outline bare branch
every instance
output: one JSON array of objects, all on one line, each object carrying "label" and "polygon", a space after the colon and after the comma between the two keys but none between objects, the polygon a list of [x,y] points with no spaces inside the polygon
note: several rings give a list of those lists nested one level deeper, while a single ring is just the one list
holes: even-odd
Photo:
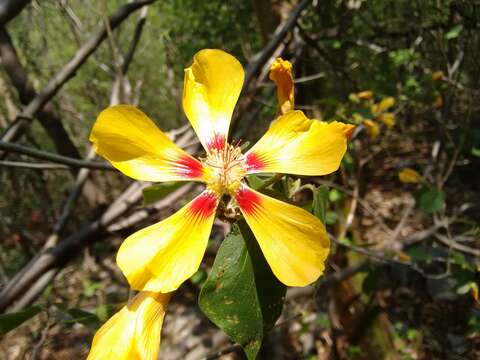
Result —
[{"label": "bare branch", "polygon": [[2,141],[0,141],[0,150],[17,153],[53,162],[70,166],[76,168],[85,168],[105,170],[115,170],[112,166],[106,163],[97,162],[81,160],[67,157],[36,149]]},{"label": "bare branch", "polygon": [[[0,56],[5,72],[8,76],[11,83],[16,90],[20,101],[25,106],[37,96],[36,91],[28,78],[27,73],[18,56],[17,52],[7,31],[0,28]],[[55,113],[51,104],[48,104],[36,114],[40,123],[53,142],[58,152],[62,155],[74,158],[80,158],[80,154],[62,124],[61,120]],[[15,127],[18,121],[24,121],[17,114],[16,121],[9,125]]]},{"label": "bare branch", "polygon": [[0,166],[16,168],[22,168],[34,170],[71,170],[71,167],[65,165],[52,163],[36,163],[26,162],[10,161],[6,161],[0,160]]},{"label": "bare branch", "polygon": [[117,27],[136,10],[144,6],[154,2],[157,0],[141,0],[127,3],[121,7],[113,14],[108,19],[107,24],[103,24],[96,34],[81,47],[67,64],[52,78],[41,92],[37,94],[24,110],[20,116],[21,119],[6,131],[2,137],[2,141],[14,141],[21,135],[23,131],[37,113],[63,86],[68,80],[74,76],[76,72],[80,67],[98,47],[103,40],[107,37],[107,27],[113,30]]},{"label": "bare branch", "polygon": [[271,39],[258,55],[253,63],[247,67],[244,85],[244,89],[247,89],[254,77],[259,73],[263,66],[269,59],[287,35],[293,28],[302,12],[313,0],[302,0],[292,11],[288,19],[277,28]]},{"label": "bare branch", "polygon": [[8,22],[17,16],[30,1],[31,0],[0,0],[0,28],[4,27]]}]

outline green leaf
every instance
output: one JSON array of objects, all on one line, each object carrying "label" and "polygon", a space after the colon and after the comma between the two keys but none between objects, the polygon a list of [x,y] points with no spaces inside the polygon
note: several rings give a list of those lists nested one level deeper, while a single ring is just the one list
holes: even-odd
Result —
[{"label": "green leaf", "polygon": [[427,214],[432,214],[443,206],[445,198],[445,194],[440,190],[434,187],[426,188],[422,192],[420,196],[420,208]]},{"label": "green leaf", "polygon": [[476,283],[472,282],[468,282],[464,284],[457,288],[457,294],[463,295],[468,293],[471,289],[476,287]]},{"label": "green leaf", "polygon": [[220,246],[210,274],[200,292],[199,301],[200,308],[211,321],[226,332],[231,339],[242,346],[249,360],[255,359],[261,345],[264,333],[273,327],[282,310],[286,287],[277,280],[266,261],[253,235],[245,222],[241,222],[235,225]]},{"label": "green leaf", "polygon": [[79,323],[88,327],[95,329],[99,328],[101,326],[102,322],[97,315],[84,310],[79,308],[71,308],[66,310],[66,313],[72,318],[67,321],[67,323]]},{"label": "green leaf", "polygon": [[320,219],[323,224],[327,223],[326,222],[326,214],[328,205],[329,193],[329,189],[326,185],[321,185],[313,191],[313,195],[312,210],[313,214]]},{"label": "green leaf", "polygon": [[453,27],[444,35],[445,39],[449,40],[457,38],[463,29],[463,25],[459,24]]},{"label": "green leaf", "polygon": [[336,212],[332,211],[327,211],[326,214],[326,224],[329,225],[334,225],[337,221],[338,216],[337,216]]},{"label": "green leaf", "polygon": [[198,285],[202,285],[206,279],[207,277],[205,270],[201,269],[200,268],[197,272],[192,275],[190,279],[192,283]]},{"label": "green leaf", "polygon": [[0,314],[0,336],[2,336],[20,325],[27,320],[31,318],[37,314],[42,310],[40,307],[31,307],[19,312],[13,313]]},{"label": "green leaf", "polygon": [[329,191],[329,199],[331,202],[335,202],[341,200],[343,197],[343,193],[336,189],[333,189]]},{"label": "green leaf", "polygon": [[160,200],[172,192],[181,187],[185,183],[179,182],[165,182],[167,183],[158,184],[147,187],[143,191],[143,195],[144,203],[143,201],[144,206],[150,205]]},{"label": "green leaf", "polygon": [[256,175],[248,175],[247,178],[249,186],[254,189],[258,189],[263,186],[264,182],[261,178]]},{"label": "green leaf", "polygon": [[480,148],[478,147],[472,147],[471,152],[473,156],[480,157]]}]

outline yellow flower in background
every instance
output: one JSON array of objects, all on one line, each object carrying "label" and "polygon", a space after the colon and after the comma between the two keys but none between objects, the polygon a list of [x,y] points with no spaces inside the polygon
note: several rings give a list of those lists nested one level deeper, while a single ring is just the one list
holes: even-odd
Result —
[{"label": "yellow flower in background", "polygon": [[366,100],[370,100],[372,99],[374,95],[373,91],[367,90],[357,93],[356,95],[359,99]]},{"label": "yellow flower in background", "polygon": [[398,177],[401,182],[404,183],[418,183],[422,181],[422,177],[418,172],[413,169],[409,168],[404,168],[398,173]]},{"label": "yellow flower in background", "polygon": [[124,241],[117,255],[117,262],[133,289],[165,293],[173,291],[197,271],[205,251],[218,204],[224,195],[230,197],[233,205],[242,213],[253,232],[270,267],[279,280],[288,286],[304,286],[313,282],[323,273],[325,260],[329,252],[329,240],[324,226],[315,216],[304,210],[253,190],[245,183],[245,175],[261,173],[282,173],[311,176],[325,175],[337,171],[347,146],[347,137],[353,126],[337,122],[327,123],[309,119],[300,111],[290,111],[278,117],[260,140],[243,155],[236,143],[228,144],[227,139],[232,114],[243,85],[244,73],[242,66],[234,57],[220,50],[205,49],[194,55],[192,67],[186,68],[183,95],[184,110],[206,152],[206,158],[197,160],[179,148],[163,134],[143,112],[129,105],[113,106],[103,111],[97,119],[90,137],[97,153],[111,162],[113,166],[134,179],[148,181],[198,181],[206,184],[206,189],[172,216],[133,234]]},{"label": "yellow flower in background", "polygon": [[294,84],[292,72],[292,64],[288,61],[284,60],[281,58],[277,58],[272,64],[270,70],[269,78],[274,81],[277,87],[277,98],[278,102],[279,114],[284,114],[294,109]]},{"label": "yellow flower in background", "polygon": [[435,81],[441,81],[445,79],[445,75],[444,75],[443,71],[439,70],[432,73],[432,80]]},{"label": "yellow flower in background", "polygon": [[159,352],[161,330],[165,313],[170,298],[170,294],[166,294],[147,292],[140,292],[125,306],[102,326],[95,335],[87,360],[103,360],[107,359],[118,360],[131,360],[135,359],[150,360],[156,360]]},{"label": "yellow flower in background", "polygon": [[365,119],[362,123],[364,126],[370,138],[373,139],[377,138],[380,133],[380,129],[377,123],[376,123],[369,119]]},{"label": "yellow flower in background", "polygon": [[385,124],[388,128],[392,128],[395,124],[395,114],[390,112],[386,112],[381,114],[377,117],[377,119]]},{"label": "yellow flower in background", "polygon": [[371,106],[371,110],[372,114],[376,116],[392,107],[395,103],[395,99],[392,97],[386,97],[379,102],[381,103],[374,104]]}]

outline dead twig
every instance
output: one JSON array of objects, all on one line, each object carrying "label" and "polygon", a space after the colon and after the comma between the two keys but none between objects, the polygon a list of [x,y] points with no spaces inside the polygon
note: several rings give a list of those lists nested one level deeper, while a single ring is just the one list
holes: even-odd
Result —
[{"label": "dead twig", "polygon": [[[63,86],[68,80],[74,76],[76,72],[85,62],[93,52],[97,49],[100,44],[108,35],[107,25],[103,24],[96,34],[89,39],[76,53],[73,57],[48,83],[43,90],[34,97],[22,112],[19,118],[2,136],[2,140],[7,142],[14,141],[21,135],[30,122],[28,119],[32,119],[36,114]],[[113,30],[117,27],[136,10],[141,8],[156,1],[157,0],[144,0],[130,2],[122,6],[113,14],[108,19],[108,27]]]},{"label": "dead twig", "polygon": [[26,155],[40,159],[47,160],[52,162],[66,165],[71,167],[78,168],[86,168],[104,170],[115,170],[110,164],[106,163],[97,162],[81,160],[60,155],[16,144],[0,141],[0,150]]}]

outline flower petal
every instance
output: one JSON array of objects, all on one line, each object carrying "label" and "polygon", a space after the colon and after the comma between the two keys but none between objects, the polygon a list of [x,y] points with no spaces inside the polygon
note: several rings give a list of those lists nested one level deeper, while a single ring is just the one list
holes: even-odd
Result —
[{"label": "flower petal", "polygon": [[348,137],[354,126],[336,122],[327,123],[309,119],[300,111],[292,111],[276,119],[265,134],[246,154],[247,173],[272,172],[314,176],[328,174],[337,170],[346,150]]},{"label": "flower petal", "polygon": [[364,126],[368,134],[371,139],[374,139],[378,137],[380,133],[380,128],[377,123],[369,119],[365,119],[362,123]]},{"label": "flower petal", "polygon": [[160,347],[160,342],[161,328],[168,303],[170,298],[170,294],[155,293],[149,292],[140,292],[125,306],[102,326],[95,335],[87,360],[102,360],[106,359],[127,360],[136,359],[153,360],[157,359]]},{"label": "flower petal", "polygon": [[279,112],[281,114],[285,114],[285,113],[294,109],[294,84],[292,72],[292,64],[288,61],[284,60],[281,58],[277,58],[271,66],[269,78],[275,82],[277,89],[277,96]]},{"label": "flower petal", "polygon": [[399,180],[403,183],[417,183],[421,182],[422,178],[422,177],[416,170],[409,168],[403,168],[398,174],[398,176]]},{"label": "flower petal", "polygon": [[196,272],[202,260],[207,244],[219,199],[217,195],[209,191],[205,191],[170,217],[158,223],[143,229],[128,237],[119,249],[117,256],[117,264],[127,278],[132,288],[138,290],[161,292],[170,292],[176,289],[186,280]]},{"label": "flower petal", "polygon": [[94,125],[89,139],[94,145],[95,151],[109,161],[118,169],[126,175],[138,180],[151,181],[201,180],[203,173],[203,165],[176,145],[142,112],[133,106],[125,105],[116,105],[101,112]]},{"label": "flower petal", "polygon": [[192,66],[185,70],[183,97],[183,105],[185,113],[206,150],[216,149],[221,150],[225,145],[233,111],[243,85],[244,73],[242,66],[237,59],[224,51],[213,49],[204,49],[195,54]]},{"label": "flower petal", "polygon": [[246,221],[252,230],[272,271],[281,282],[288,286],[305,286],[315,281],[323,273],[325,260],[329,252],[329,240],[324,226],[319,219],[302,209],[267,196],[244,186],[238,190],[235,198]]}]

